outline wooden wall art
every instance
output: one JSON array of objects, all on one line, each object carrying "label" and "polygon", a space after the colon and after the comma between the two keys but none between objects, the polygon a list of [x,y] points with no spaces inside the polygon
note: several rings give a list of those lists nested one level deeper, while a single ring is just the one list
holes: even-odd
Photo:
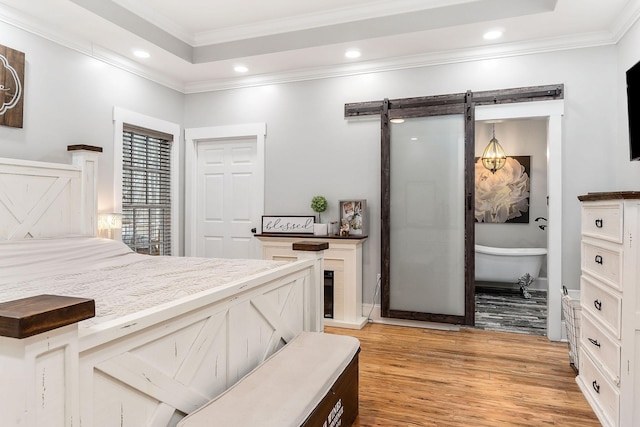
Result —
[{"label": "wooden wall art", "polygon": [[24,73],[25,67],[25,53],[0,45],[0,125],[22,128],[23,124]]}]

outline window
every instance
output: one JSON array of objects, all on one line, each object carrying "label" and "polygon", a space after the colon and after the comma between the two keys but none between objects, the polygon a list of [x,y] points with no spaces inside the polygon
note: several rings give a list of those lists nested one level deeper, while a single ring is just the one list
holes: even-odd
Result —
[{"label": "window", "polygon": [[171,220],[172,214],[171,205],[171,169],[172,135],[124,124],[123,128],[122,163],[123,170],[122,183],[122,241],[137,252],[152,255],[171,255]]}]

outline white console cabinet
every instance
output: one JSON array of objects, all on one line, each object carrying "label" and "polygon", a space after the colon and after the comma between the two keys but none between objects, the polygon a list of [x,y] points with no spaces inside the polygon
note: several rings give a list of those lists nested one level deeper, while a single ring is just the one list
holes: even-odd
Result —
[{"label": "white console cabinet", "polygon": [[354,329],[361,329],[367,322],[367,318],[362,315],[362,252],[363,244],[366,238],[356,237],[352,238],[336,237],[321,238],[313,236],[289,237],[291,236],[256,235],[262,244],[263,259],[276,260],[296,260],[296,255],[292,249],[292,243],[310,240],[317,242],[328,242],[329,248],[324,251],[324,270],[334,271],[333,294],[333,318],[324,318],[324,325]]},{"label": "white console cabinet", "polygon": [[581,279],[581,337],[579,343],[579,372],[577,382],[603,426],[620,427],[640,427],[640,293],[638,289],[640,278],[638,272],[640,252],[637,247],[640,243],[640,192],[617,192],[613,193],[591,193],[578,197],[582,202]]}]

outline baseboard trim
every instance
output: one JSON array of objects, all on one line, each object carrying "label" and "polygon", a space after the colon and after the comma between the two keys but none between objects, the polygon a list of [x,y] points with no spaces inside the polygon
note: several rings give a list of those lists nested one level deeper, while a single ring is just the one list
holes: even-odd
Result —
[{"label": "baseboard trim", "polygon": [[414,327],[418,328],[429,329],[456,331],[460,331],[460,326],[438,323],[422,321],[416,321],[400,319],[380,317],[381,309],[379,304],[374,305],[368,304],[363,304],[363,315],[368,318],[369,323],[375,323],[398,326]]}]

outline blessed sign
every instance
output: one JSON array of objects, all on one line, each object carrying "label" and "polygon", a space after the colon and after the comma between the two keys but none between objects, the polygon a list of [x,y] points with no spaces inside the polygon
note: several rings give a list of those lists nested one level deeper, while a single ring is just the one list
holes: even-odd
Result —
[{"label": "blessed sign", "polygon": [[314,216],[262,216],[262,233],[293,234],[313,234]]}]

